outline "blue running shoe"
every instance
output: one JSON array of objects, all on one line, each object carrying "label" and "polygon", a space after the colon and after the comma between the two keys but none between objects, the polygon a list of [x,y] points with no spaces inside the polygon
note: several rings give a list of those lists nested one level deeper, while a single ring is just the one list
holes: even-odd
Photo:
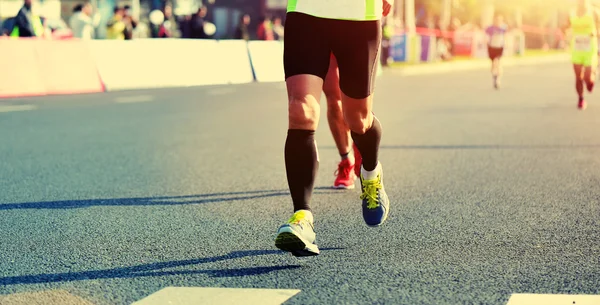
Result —
[{"label": "blue running shoe", "polygon": [[379,171],[376,179],[370,180],[365,180],[362,174],[361,174],[360,178],[362,190],[362,194],[360,197],[362,200],[362,205],[363,217],[367,225],[373,227],[377,227],[383,224],[386,220],[388,216],[390,207],[389,200],[384,188],[383,181],[383,172],[380,165],[378,165]]},{"label": "blue running shoe", "polygon": [[292,255],[299,257],[320,255],[320,252],[315,242],[316,240],[316,235],[314,231],[313,223],[306,218],[305,211],[301,210],[295,213],[288,221],[287,223],[281,226],[278,230],[277,236],[275,240],[275,246],[284,251],[291,252]]}]

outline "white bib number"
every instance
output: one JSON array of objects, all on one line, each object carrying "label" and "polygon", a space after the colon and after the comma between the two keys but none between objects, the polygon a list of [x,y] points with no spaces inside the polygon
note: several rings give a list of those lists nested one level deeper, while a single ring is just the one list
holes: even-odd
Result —
[{"label": "white bib number", "polygon": [[490,42],[490,46],[496,48],[500,48],[504,47],[504,35],[502,34],[495,34],[491,36]]},{"label": "white bib number", "polygon": [[592,44],[591,46],[592,39],[591,41],[591,36],[576,36],[575,39],[575,50],[578,51],[590,51]]}]

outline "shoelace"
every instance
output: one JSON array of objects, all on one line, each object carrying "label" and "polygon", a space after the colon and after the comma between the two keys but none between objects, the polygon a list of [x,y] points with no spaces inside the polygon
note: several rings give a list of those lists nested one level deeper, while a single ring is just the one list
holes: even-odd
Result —
[{"label": "shoelace", "polygon": [[382,188],[381,180],[378,178],[374,180],[362,180],[363,186],[363,192],[360,198],[364,200],[367,199],[367,209],[374,209],[379,207],[378,190]]},{"label": "shoelace", "polygon": [[338,166],[338,169],[334,172],[334,176],[338,176],[341,172],[345,179],[349,178],[353,168],[352,166],[346,166],[348,167],[343,166],[343,163],[345,162],[340,162]]}]

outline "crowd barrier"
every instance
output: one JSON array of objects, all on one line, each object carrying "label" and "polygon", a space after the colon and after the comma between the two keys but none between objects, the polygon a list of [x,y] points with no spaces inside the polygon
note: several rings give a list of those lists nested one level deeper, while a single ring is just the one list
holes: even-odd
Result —
[{"label": "crowd barrier", "polygon": [[37,42],[33,40],[29,40],[11,41],[3,39],[0,42],[0,48],[2,55],[0,58],[0,67],[2,67],[2,71],[0,71],[0,97],[28,96],[33,95],[44,95],[46,92],[40,70],[37,63],[35,46]]},{"label": "crowd barrier", "polygon": [[103,91],[103,86],[96,65],[93,60],[87,45],[76,41],[66,41],[38,40],[36,46],[38,66],[45,85],[46,94],[94,93]]},{"label": "crowd barrier", "polygon": [[[221,52],[216,56],[220,57],[223,62],[223,69],[228,76],[228,82],[231,84],[236,84],[249,83],[254,81],[254,75],[249,52],[245,41],[239,40],[221,40],[219,43]],[[235,73],[228,73],[228,71],[235,71]],[[278,42],[272,42],[275,44]]]},{"label": "crowd barrier", "polygon": [[[27,96],[53,94],[68,94],[139,89],[234,84],[256,82],[276,82],[284,80],[283,56],[283,43],[278,41],[206,40],[182,39],[143,39],[127,41],[107,40],[62,40],[0,39],[0,63],[2,68],[0,75],[0,97]],[[416,34],[397,33],[390,39],[390,55],[394,61],[424,62],[438,60],[437,44],[440,37],[448,37],[448,33],[419,29]],[[452,32],[455,54],[476,57],[486,56],[485,34],[481,31]],[[518,49],[515,32],[508,35],[506,55],[513,55]]]},{"label": "crowd barrier", "polygon": [[193,86],[225,84],[229,83],[228,71],[223,70],[223,61],[219,51],[219,43],[214,40],[191,40],[142,39],[133,41],[103,40],[95,40],[89,42],[91,52],[107,91],[156,88],[182,87]]},{"label": "crowd barrier", "polygon": [[248,44],[248,48],[256,80],[259,82],[275,82],[284,80],[285,77],[283,63],[283,44],[279,42],[265,41],[250,41]]},{"label": "crowd barrier", "polygon": [[0,68],[0,97],[31,96],[53,94],[68,94],[102,92],[104,89],[95,64],[86,45],[76,41],[59,41],[26,39],[14,40],[1,39],[0,44]]},{"label": "crowd barrier", "polygon": [[283,42],[275,41],[209,40],[175,39],[142,39],[129,41],[103,40],[84,41],[75,39],[65,41],[25,39],[0,39],[0,73],[0,97],[11,97],[56,94],[69,94],[140,89],[250,83],[254,81],[265,82],[275,82],[284,80],[283,65]]}]

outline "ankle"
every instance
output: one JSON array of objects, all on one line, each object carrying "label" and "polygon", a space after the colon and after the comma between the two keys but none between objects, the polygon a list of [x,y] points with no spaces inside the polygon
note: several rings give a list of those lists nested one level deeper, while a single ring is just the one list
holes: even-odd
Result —
[{"label": "ankle", "polygon": [[364,180],[375,180],[380,172],[381,166],[379,162],[378,162],[374,170],[370,171],[365,170],[364,167],[361,167],[361,174]]}]

